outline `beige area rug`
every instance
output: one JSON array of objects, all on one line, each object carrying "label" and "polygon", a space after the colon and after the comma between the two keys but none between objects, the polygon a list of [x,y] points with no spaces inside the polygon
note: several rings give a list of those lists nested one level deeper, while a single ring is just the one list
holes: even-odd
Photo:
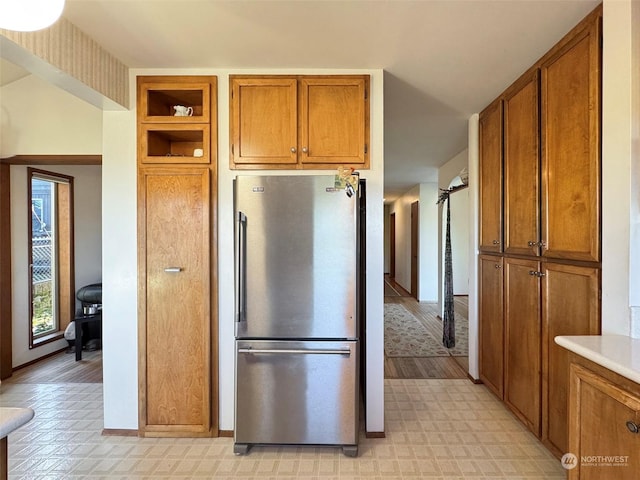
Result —
[{"label": "beige area rug", "polygon": [[384,305],[385,354],[389,357],[435,357],[458,356],[468,356],[468,321],[460,315],[456,315],[456,346],[448,350],[442,343],[442,323],[434,311],[426,315],[424,322],[418,319],[402,305],[390,303]]}]

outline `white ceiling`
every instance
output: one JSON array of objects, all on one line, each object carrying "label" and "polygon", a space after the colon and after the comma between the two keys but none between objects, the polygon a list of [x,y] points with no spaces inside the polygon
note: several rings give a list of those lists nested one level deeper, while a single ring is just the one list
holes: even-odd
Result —
[{"label": "white ceiling", "polygon": [[542,55],[599,3],[595,0],[375,0],[279,0],[68,0],[63,15],[127,65],[134,68],[278,68],[385,69],[385,91],[384,120],[385,195],[388,201],[420,182],[437,180],[435,169],[467,147],[467,117],[483,108]]}]

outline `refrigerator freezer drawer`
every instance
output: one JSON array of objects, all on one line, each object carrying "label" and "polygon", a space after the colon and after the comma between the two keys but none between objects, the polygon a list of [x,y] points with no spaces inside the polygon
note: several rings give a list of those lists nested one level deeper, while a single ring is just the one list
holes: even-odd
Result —
[{"label": "refrigerator freezer drawer", "polygon": [[238,340],[236,344],[236,400],[235,439],[236,445],[268,444],[358,445],[358,341],[252,341]]}]

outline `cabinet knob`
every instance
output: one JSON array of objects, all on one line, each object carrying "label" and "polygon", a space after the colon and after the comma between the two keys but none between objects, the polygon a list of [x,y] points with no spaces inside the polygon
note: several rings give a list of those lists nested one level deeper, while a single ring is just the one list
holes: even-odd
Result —
[{"label": "cabinet knob", "polygon": [[533,247],[538,245],[538,243],[534,241],[528,241],[528,245],[529,247]]},{"label": "cabinet knob", "polygon": [[291,147],[290,151],[292,152],[290,153],[296,153],[297,150],[296,147]]},{"label": "cabinet knob", "polygon": [[303,153],[308,153],[308,149],[307,147],[303,147],[302,150]]},{"label": "cabinet knob", "polygon": [[494,240],[492,241],[493,245],[499,245],[500,243],[500,241],[498,240]]},{"label": "cabinet knob", "polygon": [[500,269],[503,267],[499,264],[495,264],[495,269]]},{"label": "cabinet knob", "polygon": [[627,421],[626,424],[627,427],[630,432],[636,434],[640,433],[640,428],[637,424],[632,421]]}]

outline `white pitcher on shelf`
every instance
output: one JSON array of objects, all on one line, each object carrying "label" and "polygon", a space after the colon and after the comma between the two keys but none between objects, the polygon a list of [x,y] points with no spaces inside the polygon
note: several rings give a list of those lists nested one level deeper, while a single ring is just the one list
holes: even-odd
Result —
[{"label": "white pitcher on shelf", "polygon": [[192,116],[193,114],[193,108],[180,105],[177,105],[173,107],[175,111],[174,117],[175,116]]}]

